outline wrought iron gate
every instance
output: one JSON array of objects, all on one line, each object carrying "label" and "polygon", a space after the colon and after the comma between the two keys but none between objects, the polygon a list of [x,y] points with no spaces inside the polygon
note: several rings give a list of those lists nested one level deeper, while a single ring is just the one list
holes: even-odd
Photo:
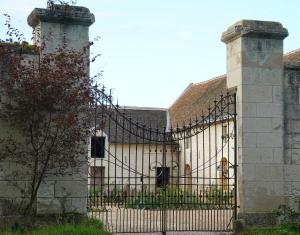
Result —
[{"label": "wrought iron gate", "polygon": [[236,187],[237,183],[236,146],[236,107],[235,94],[229,93],[222,95],[211,103],[195,120],[180,124],[175,127],[171,127],[168,120],[167,110],[127,108],[114,105],[112,95],[107,93],[103,89],[95,93],[95,101],[92,105],[95,117],[89,155],[89,185],[88,206],[89,216],[99,219],[105,224],[107,230],[115,233],[140,232],[146,233],[174,231],[229,231],[233,229],[233,221],[236,217],[237,209],[237,195]]}]

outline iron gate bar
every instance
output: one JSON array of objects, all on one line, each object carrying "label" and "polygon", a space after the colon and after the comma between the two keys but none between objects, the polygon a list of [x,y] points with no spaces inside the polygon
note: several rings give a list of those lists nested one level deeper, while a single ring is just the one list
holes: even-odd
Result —
[{"label": "iron gate bar", "polygon": [[[168,129],[159,123],[153,123],[156,128],[152,128],[152,123],[142,119],[138,119],[138,115],[128,109],[121,109],[118,104],[113,104],[111,91],[106,95],[104,87],[101,91],[95,89],[94,114],[94,137],[101,136],[105,138],[104,147],[104,158],[100,159],[96,156],[89,160],[90,167],[89,180],[88,210],[90,216],[103,220],[108,230],[112,232],[160,232],[164,233],[168,231],[232,231],[232,221],[237,217],[237,179],[236,98],[234,93],[228,93],[210,103],[206,112],[202,111],[200,118],[196,118],[194,122],[190,119],[187,125],[184,120],[182,126]],[[93,144],[96,149],[97,144]]]}]

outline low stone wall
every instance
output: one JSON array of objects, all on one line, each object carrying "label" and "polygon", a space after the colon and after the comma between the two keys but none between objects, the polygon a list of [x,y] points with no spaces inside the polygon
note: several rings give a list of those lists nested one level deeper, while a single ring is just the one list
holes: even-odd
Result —
[{"label": "low stone wall", "polygon": [[285,142],[284,173],[285,183],[285,191],[287,198],[287,204],[293,204],[293,196],[300,196],[300,63],[295,64],[286,64],[286,67],[284,75],[284,100],[285,104],[284,108],[285,130],[285,134],[284,138]]}]

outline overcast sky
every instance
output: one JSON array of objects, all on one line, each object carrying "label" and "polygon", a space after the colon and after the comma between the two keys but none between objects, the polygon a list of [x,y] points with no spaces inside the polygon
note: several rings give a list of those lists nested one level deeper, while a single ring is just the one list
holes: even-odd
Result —
[{"label": "overcast sky", "polygon": [[[231,24],[241,19],[251,19],[277,21],[281,22],[289,31],[290,35],[285,41],[285,52],[300,48],[300,0],[294,0],[161,0],[78,0],[77,5],[88,7],[95,14],[96,22],[90,29],[91,39],[101,36],[94,47],[92,52],[103,54],[96,63],[92,65],[92,74],[104,69],[102,81],[110,88],[114,88],[114,96],[119,99],[121,105],[156,107],[169,107],[172,103],[190,83],[197,83],[226,73],[226,58],[225,45],[220,41],[221,33]],[[27,23],[27,17],[34,7],[46,7],[46,0],[1,0],[1,12],[11,14],[13,25],[21,30],[30,41],[31,35],[31,30]],[[0,32],[4,33],[4,17],[1,17],[2,28]]]}]

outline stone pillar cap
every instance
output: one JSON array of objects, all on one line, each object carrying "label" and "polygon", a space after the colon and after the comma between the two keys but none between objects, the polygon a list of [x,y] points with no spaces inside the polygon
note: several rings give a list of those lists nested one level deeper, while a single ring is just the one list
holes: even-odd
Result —
[{"label": "stone pillar cap", "polygon": [[28,23],[31,27],[35,27],[40,21],[45,22],[61,23],[68,24],[73,24],[89,26],[93,24],[95,22],[95,18],[93,14],[91,13],[90,12],[88,8],[84,7],[65,5],[58,5],[56,4],[46,9],[40,8],[36,8],[32,11],[28,17],[27,21]]},{"label": "stone pillar cap", "polygon": [[288,30],[282,26],[282,24],[278,22],[267,21],[247,20],[242,20],[237,22],[229,27],[228,27],[226,31],[222,33],[221,41],[225,43],[232,41],[238,38],[243,36],[252,37],[262,38],[277,39],[283,39],[288,36]]}]

